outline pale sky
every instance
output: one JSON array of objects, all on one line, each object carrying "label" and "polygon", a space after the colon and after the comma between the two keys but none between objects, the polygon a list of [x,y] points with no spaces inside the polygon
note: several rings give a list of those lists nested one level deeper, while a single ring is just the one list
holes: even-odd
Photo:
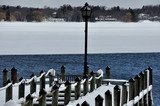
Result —
[{"label": "pale sky", "polygon": [[91,5],[100,5],[109,7],[118,6],[127,8],[131,7],[132,8],[140,8],[144,5],[155,5],[160,4],[160,0],[0,0],[0,5],[10,5],[15,6],[19,5],[27,7],[42,7],[46,6],[53,7],[58,7],[64,4],[69,4],[73,6],[82,6],[87,2]]}]

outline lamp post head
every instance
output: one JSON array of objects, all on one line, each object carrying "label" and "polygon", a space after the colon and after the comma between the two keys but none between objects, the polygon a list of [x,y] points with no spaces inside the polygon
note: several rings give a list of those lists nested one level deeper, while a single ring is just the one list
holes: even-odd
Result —
[{"label": "lamp post head", "polygon": [[89,19],[91,16],[92,10],[90,6],[89,7],[88,3],[84,3],[86,4],[81,8],[82,17],[85,19]]}]

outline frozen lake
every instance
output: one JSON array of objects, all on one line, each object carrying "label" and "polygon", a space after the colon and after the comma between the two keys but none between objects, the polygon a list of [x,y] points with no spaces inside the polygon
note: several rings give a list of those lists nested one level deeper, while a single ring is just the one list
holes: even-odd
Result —
[{"label": "frozen lake", "polygon": [[[71,22],[47,22],[37,23],[15,22],[0,22],[0,54],[57,54],[82,54],[84,50],[84,22],[79,23]],[[143,21],[145,22],[133,23],[111,22],[103,22],[89,23],[89,41],[88,53],[114,53],[147,52],[160,52],[160,22],[155,22]]]}]

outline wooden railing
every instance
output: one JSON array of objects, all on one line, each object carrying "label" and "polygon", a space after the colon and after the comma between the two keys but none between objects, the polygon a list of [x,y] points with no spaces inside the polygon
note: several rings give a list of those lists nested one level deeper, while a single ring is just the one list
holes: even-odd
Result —
[{"label": "wooden railing", "polygon": [[[12,78],[16,81],[13,81],[7,80],[7,82],[3,83],[5,86],[1,88],[0,87],[0,92],[6,92],[5,96],[5,102],[8,102],[10,100],[17,100],[19,104],[21,104],[24,106],[28,106],[35,105],[42,106],[51,105],[51,106],[66,105],[70,104],[70,101],[77,101],[81,96],[81,100],[87,93],[92,94],[92,92],[101,87],[102,84],[106,84],[106,86],[108,86],[114,82],[119,84],[115,85],[115,86],[113,91],[108,90],[104,92],[104,96],[97,94],[96,98],[92,97],[92,99],[95,100],[95,106],[103,106],[105,103],[105,106],[109,105],[111,106],[111,104],[115,106],[130,106],[139,105],[152,106],[153,99],[152,96],[152,70],[153,69],[149,68],[142,72],[134,78],[132,78],[129,80],[120,80],[106,79],[102,79],[103,77],[103,73],[99,74],[95,74],[94,72],[91,72],[89,76],[88,75],[82,76],[84,77],[77,75],[70,76],[72,75],[63,75],[65,76],[63,80],[62,81],[62,76],[60,75],[56,77],[55,74],[55,70],[51,69],[46,74],[42,71],[38,77],[36,75],[32,74],[30,79],[25,80],[27,79],[20,78],[18,84],[15,77]],[[87,101],[85,99],[83,103],[77,103],[76,106],[93,106]],[[61,94],[63,98],[63,102],[60,103],[59,99],[61,96]],[[16,92],[18,96],[18,98],[17,99],[13,97],[13,93],[15,95]],[[13,88],[17,88],[18,92],[13,91]],[[5,70],[3,75],[6,75],[7,70]],[[4,76],[4,80],[6,81],[7,76]],[[110,74],[109,70],[105,70],[107,71],[105,72]],[[110,78],[110,76],[106,75],[106,77]],[[16,70],[14,67],[14,71]],[[12,73],[16,75],[18,74]],[[47,99],[51,98],[51,100]]]}]

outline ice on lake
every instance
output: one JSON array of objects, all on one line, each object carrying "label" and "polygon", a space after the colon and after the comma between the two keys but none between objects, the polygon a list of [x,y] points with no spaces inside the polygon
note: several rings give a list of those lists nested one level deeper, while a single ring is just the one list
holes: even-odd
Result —
[{"label": "ice on lake", "polygon": [[[0,54],[57,54],[80,54],[84,53],[84,23],[82,22],[78,23],[74,22],[43,22],[39,23],[33,22],[34,23],[20,22],[0,22]],[[143,22],[134,23],[112,22],[103,22],[89,23],[88,46],[88,53],[114,53],[147,52],[159,52],[160,50],[160,23],[158,22],[143,21]]]}]

